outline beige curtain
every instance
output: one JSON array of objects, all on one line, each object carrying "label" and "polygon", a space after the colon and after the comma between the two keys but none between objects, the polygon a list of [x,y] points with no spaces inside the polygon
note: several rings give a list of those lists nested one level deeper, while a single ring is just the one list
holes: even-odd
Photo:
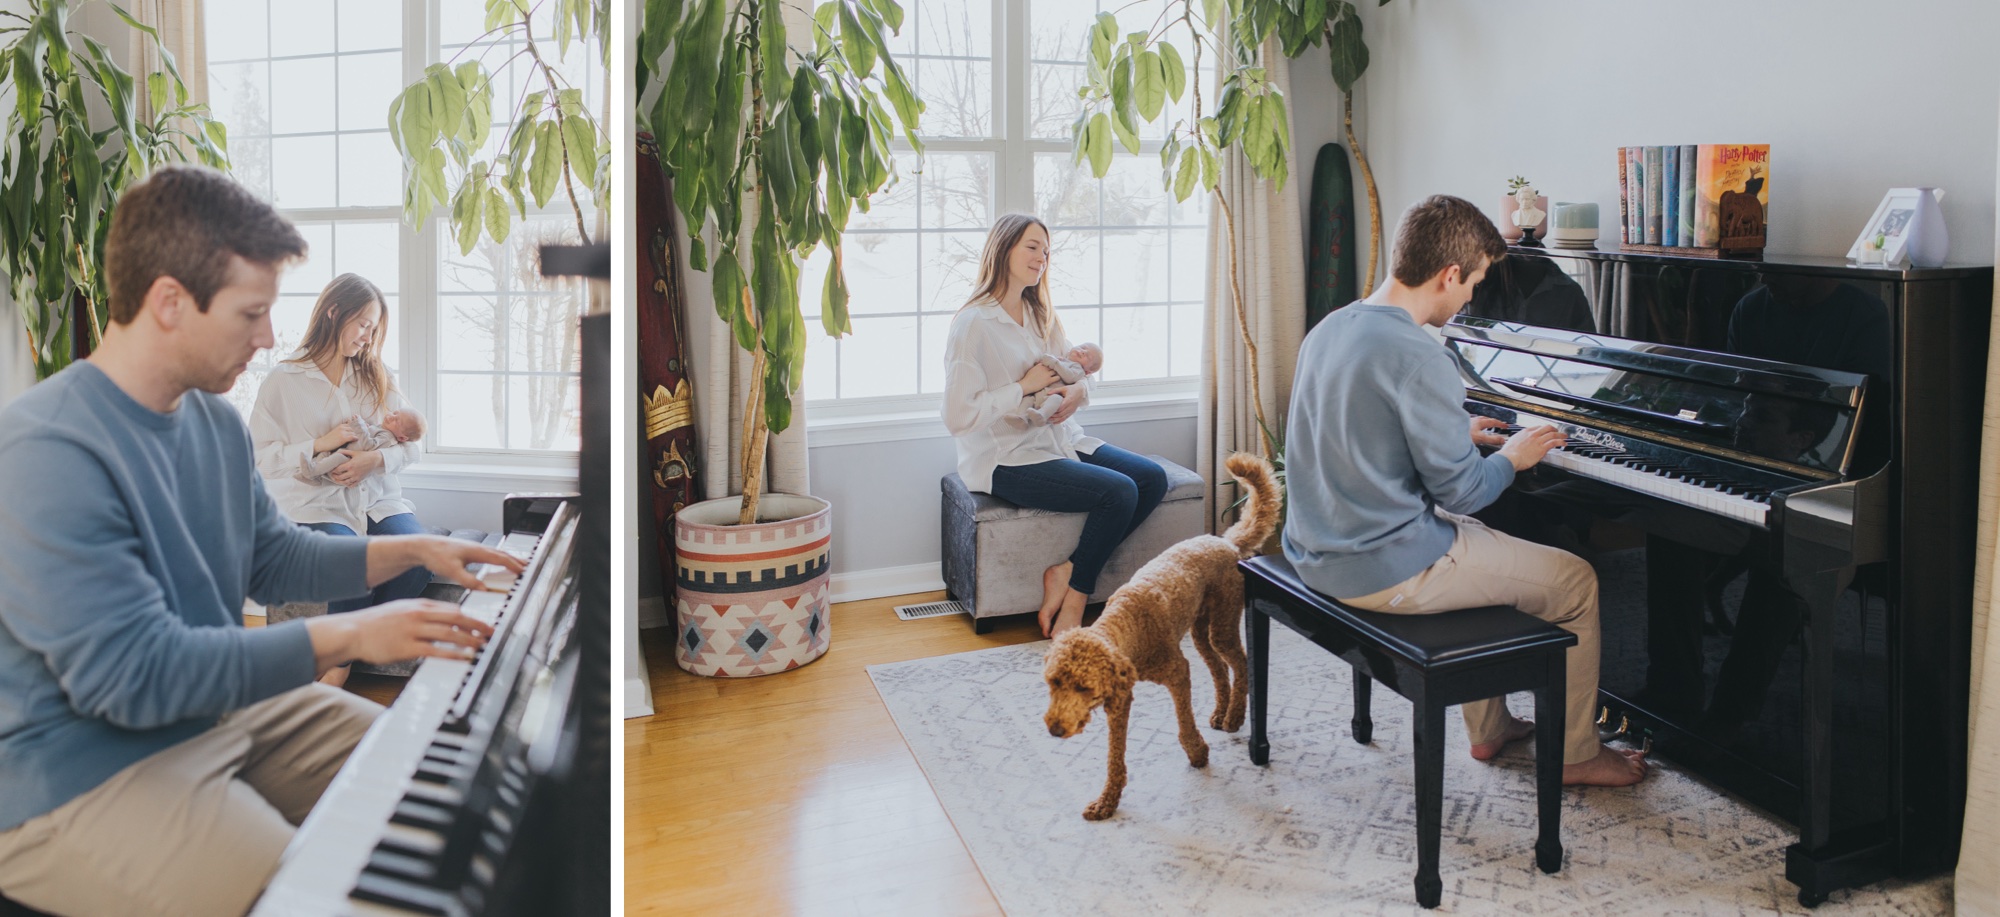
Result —
[{"label": "beige curtain", "polygon": [[[716,316],[709,273],[687,269],[682,276],[688,320],[686,348],[693,388],[697,442],[701,453],[696,473],[705,498],[714,499],[740,493],[744,484],[741,467],[745,446],[743,439],[743,412],[752,384],[752,357],[736,346],[728,325]],[[762,492],[810,493],[803,393],[793,392],[792,422],[785,432],[771,436],[767,446]],[[688,265],[688,242],[684,231],[679,234],[683,266]]]},{"label": "beige curtain", "polygon": [[[1305,332],[1304,243],[1298,197],[1291,183],[1311,179],[1299,170],[1296,149],[1287,156],[1288,179],[1285,189],[1256,177],[1240,148],[1225,151],[1220,188],[1234,221],[1238,277],[1247,327],[1257,352],[1257,383],[1265,417],[1274,432],[1282,433],[1297,354]],[[1229,216],[1210,197],[1209,260],[1200,400],[1197,427],[1197,473],[1211,485],[1204,499],[1213,530],[1218,530],[1236,496],[1236,485],[1223,468],[1225,458],[1236,450],[1261,454],[1262,435],[1251,403],[1249,357],[1239,329],[1231,278]],[[1263,46],[1263,59],[1272,82],[1285,95],[1288,124],[1294,104],[1289,79],[1289,62],[1273,37]]]},{"label": "beige curtain", "polygon": [[163,48],[171,55],[192,101],[206,103],[208,99],[203,0],[131,0],[124,7],[138,20],[159,32],[160,47],[156,47],[150,37],[136,29],[132,29],[129,42],[131,70],[135,77],[138,118],[149,121],[155,114],[146,87],[145,75],[166,70],[158,52]]},{"label": "beige curtain", "polygon": [[1992,355],[2000,353],[2000,323],[1995,323],[1989,345],[1988,377],[1985,394],[1981,453],[1971,651],[1969,745],[1965,820],[1955,886],[1956,910],[1960,915],[2000,915],[2000,631],[1988,627],[1990,614],[2000,602],[2000,590],[1996,590],[1996,561],[2000,561],[2000,363]]}]

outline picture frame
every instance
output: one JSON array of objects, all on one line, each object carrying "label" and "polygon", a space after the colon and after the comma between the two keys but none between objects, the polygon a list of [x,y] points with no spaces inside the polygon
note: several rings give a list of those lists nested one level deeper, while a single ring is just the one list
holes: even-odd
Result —
[{"label": "picture frame", "polygon": [[[1888,265],[1900,265],[1908,259],[1908,247],[1918,206],[1918,197],[1925,192],[1917,188],[1893,188],[1888,190],[1846,255],[1850,261],[1863,262],[1864,249],[1867,241],[1878,236],[1882,239],[1880,264]],[[1870,260],[1863,263],[1876,263]]]}]

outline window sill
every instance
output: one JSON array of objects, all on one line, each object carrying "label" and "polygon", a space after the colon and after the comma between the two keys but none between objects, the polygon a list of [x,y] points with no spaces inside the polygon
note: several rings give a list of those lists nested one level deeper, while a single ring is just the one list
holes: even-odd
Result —
[{"label": "window sill", "polygon": [[[935,407],[919,410],[892,410],[875,413],[817,418],[809,410],[807,424],[807,447],[858,445],[889,442],[951,439]],[[1085,409],[1086,429],[1107,425],[1192,418],[1197,415],[1197,395],[1193,390],[1181,392],[1096,396]]]},{"label": "window sill", "polygon": [[484,493],[573,492],[577,489],[577,476],[573,467],[550,467],[546,465],[473,463],[425,460],[417,463],[399,474],[399,482],[405,490],[451,491]]}]

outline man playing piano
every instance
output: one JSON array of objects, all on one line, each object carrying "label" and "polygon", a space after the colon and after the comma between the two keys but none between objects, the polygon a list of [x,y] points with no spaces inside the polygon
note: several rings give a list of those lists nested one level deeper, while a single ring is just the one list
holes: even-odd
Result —
[{"label": "man playing piano", "polygon": [[368,701],[312,682],[316,675],[353,660],[385,663],[421,656],[470,656],[491,630],[447,605],[415,599],[348,614],[246,630],[240,617],[246,595],[264,602],[345,598],[419,565],[473,589],[481,586],[467,565],[488,562],[519,571],[519,561],[486,547],[431,537],[333,538],[290,524],[265,494],[242,418],[222,397],[258,350],[274,345],[270,316],[283,270],[306,254],[305,240],[282,217],[219,172],[168,166],[125,193],[116,207],[105,250],[110,324],[97,351],[30,390],[0,414],[0,891],[24,905],[59,914],[241,915],[258,895],[291,835],[381,708]]},{"label": "man playing piano", "polygon": [[[1302,347],[1289,414],[1287,468],[1290,508],[1283,541],[1286,555],[1305,583],[1358,609],[1416,615],[1502,603],[1571,630],[1580,642],[1568,650],[1563,783],[1615,786],[1637,783],[1646,773],[1642,753],[1607,748],[1599,739],[1593,723],[1599,668],[1598,586],[1592,567],[1574,555],[1497,532],[1466,515],[1490,505],[1515,479],[1563,441],[1551,426],[1529,428],[1507,439],[1492,430],[1500,420],[1470,417],[1463,407],[1465,386],[1451,358],[1423,326],[1443,327],[1467,302],[1491,263],[1506,254],[1500,234],[1474,204],[1439,194],[1412,206],[1396,229],[1391,275],[1375,293],[1328,316],[1307,336]],[[1501,697],[1462,706],[1475,760],[1492,759],[1508,743],[1532,735],[1532,724],[1511,716]],[[1478,445],[1498,446],[1498,451],[1482,458]]]}]

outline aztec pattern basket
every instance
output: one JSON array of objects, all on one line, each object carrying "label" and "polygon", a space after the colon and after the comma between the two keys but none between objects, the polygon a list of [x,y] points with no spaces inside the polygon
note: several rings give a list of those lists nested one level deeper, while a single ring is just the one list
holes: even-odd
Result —
[{"label": "aztec pattern basket", "polygon": [[759,502],[759,516],[777,520],[736,526],[741,497],[710,500],[684,507],[675,515],[676,585],[676,663],[686,671],[701,676],[746,677],[786,671],[818,659],[830,646],[830,504],[813,496],[766,493]]}]

